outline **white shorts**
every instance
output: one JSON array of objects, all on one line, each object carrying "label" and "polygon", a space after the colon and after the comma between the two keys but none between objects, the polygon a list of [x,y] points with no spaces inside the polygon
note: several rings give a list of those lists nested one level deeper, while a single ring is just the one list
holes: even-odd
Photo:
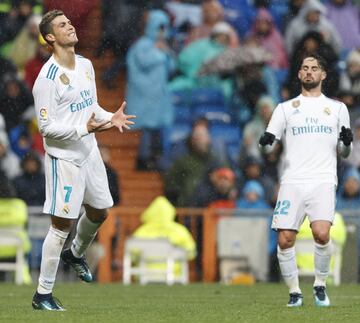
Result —
[{"label": "white shorts", "polygon": [[329,183],[324,183],[320,184],[316,183],[310,184],[281,184],[276,205],[273,215],[272,225],[272,229],[286,229],[299,231],[300,227],[303,222],[306,215],[308,216],[310,223],[311,223],[317,220],[325,220],[332,223],[334,219],[336,198],[336,185]]},{"label": "white shorts", "polygon": [[87,204],[96,209],[105,209],[113,206],[113,200],[110,193],[106,171],[98,148],[95,147],[84,164],[79,167],[70,162],[53,157],[47,154],[45,156],[46,197],[43,212],[49,214],[65,218],[75,219],[79,217],[80,208],[83,204]]}]

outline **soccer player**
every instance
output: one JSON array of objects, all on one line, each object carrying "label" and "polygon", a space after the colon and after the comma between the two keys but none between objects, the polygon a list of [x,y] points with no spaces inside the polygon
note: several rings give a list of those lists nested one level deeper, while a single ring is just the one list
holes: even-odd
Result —
[{"label": "soccer player", "polygon": [[[114,115],[98,106],[94,70],[89,60],[75,54],[74,47],[78,41],[75,29],[61,10],[53,10],[44,15],[39,26],[42,36],[52,48],[53,54],[41,69],[33,88],[36,113],[40,131],[44,139],[45,156],[46,194],[43,212],[51,215],[51,226],[43,244],[41,266],[38,286],[32,302],[33,309],[42,310],[64,310],[60,302],[51,295],[60,258],[74,269],[80,279],[86,282],[92,282],[92,276],[84,257],[84,253],[96,235],[98,229],[106,218],[107,210],[113,203],[103,162],[101,158],[94,133],[116,127],[122,132],[135,122],[130,121],[134,116],[124,114],[125,101]],[[77,225],[77,232],[70,249],[62,250],[74,220],[78,218],[82,204],[86,211],[80,218]]]},{"label": "soccer player", "polygon": [[266,130],[259,140],[259,144],[265,151],[271,148],[275,140],[279,140],[284,136],[285,148],[284,169],[281,179],[280,188],[272,222],[272,228],[278,232],[278,258],[281,272],[285,282],[289,288],[290,298],[287,306],[292,307],[301,306],[303,302],[302,292],[299,286],[298,272],[295,255],[295,246],[296,235],[306,215],[310,222],[315,244],[315,279],[313,290],[316,306],[329,306],[330,302],[326,292],[326,280],[328,275],[331,255],[331,242],[329,238],[329,232],[334,218],[335,208],[335,193],[337,182],[336,168],[337,152],[343,157],[347,157],[350,152],[353,136],[349,124],[349,114],[347,108],[343,103],[331,99],[323,95],[321,91],[323,81],[326,77],[325,64],[324,59],[316,55],[310,55],[303,58],[298,74],[301,85],[301,94],[295,98],[280,104],[276,107]]}]

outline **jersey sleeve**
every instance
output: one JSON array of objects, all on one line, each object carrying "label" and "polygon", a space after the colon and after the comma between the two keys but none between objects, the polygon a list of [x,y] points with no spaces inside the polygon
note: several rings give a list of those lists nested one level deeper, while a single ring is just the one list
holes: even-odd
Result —
[{"label": "jersey sleeve", "polygon": [[94,113],[95,111],[95,117],[98,122],[106,121],[110,121],[113,115],[114,114],[105,110],[98,104],[97,97],[97,92],[95,78],[95,72],[92,64],[90,61],[91,68],[91,72],[92,86],[91,84],[92,89],[92,93],[94,93],[94,102],[95,108]]},{"label": "jersey sleeve", "polygon": [[43,137],[58,140],[71,140],[76,141],[88,134],[87,127],[86,125],[79,125],[75,126],[57,122],[56,117],[56,86],[54,81],[46,78],[41,78],[36,81],[33,92],[36,114],[37,119],[40,132]]},{"label": "jersey sleeve", "polygon": [[281,104],[279,104],[275,109],[272,115],[266,131],[275,135],[276,139],[280,140],[284,132],[286,125],[285,113]]},{"label": "jersey sleeve", "polygon": [[340,109],[339,112],[339,118],[338,129],[338,133],[340,133],[342,126],[345,126],[346,128],[350,128],[350,119],[348,110],[345,104],[341,103]]}]

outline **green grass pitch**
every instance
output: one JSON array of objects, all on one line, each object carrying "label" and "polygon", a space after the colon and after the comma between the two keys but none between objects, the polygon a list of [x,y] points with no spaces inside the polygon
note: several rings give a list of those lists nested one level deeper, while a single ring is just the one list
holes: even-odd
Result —
[{"label": "green grass pitch", "polygon": [[60,322],[64,323],[77,322],[94,322],[98,323],[119,322],[129,323],[171,322],[201,322],[210,323],[235,322],[239,323],[270,322],[278,323],[313,322],[360,322],[360,288],[356,285],[345,285],[338,287],[329,287],[328,290],[332,306],[328,308],[318,308],[313,305],[312,286],[301,284],[304,295],[304,307],[288,309],[285,305],[288,299],[287,290],[283,284],[257,284],[253,286],[226,286],[219,284],[191,284],[187,286],[177,286],[153,285],[141,286],[137,285],[125,286],[117,283],[104,285],[79,283],[56,284],[54,293],[62,302],[67,312],[56,312],[34,311],[31,307],[31,300],[35,286],[18,287],[12,284],[0,284],[0,322],[6,323],[21,322],[27,323],[36,322]]}]

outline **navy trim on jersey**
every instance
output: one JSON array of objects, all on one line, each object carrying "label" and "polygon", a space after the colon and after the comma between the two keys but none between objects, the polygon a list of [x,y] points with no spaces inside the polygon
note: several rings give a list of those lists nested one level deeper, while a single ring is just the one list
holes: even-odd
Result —
[{"label": "navy trim on jersey", "polygon": [[58,68],[55,64],[51,64],[51,65],[46,76],[46,78],[53,80],[55,79],[56,74],[58,70]]}]

